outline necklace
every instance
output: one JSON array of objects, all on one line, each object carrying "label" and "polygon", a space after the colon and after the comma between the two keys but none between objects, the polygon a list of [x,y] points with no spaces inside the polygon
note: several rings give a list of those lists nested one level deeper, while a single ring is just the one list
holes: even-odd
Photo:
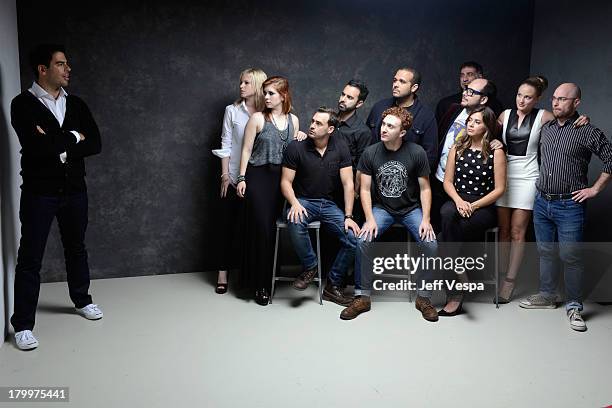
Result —
[{"label": "necklace", "polygon": [[278,126],[276,122],[273,114],[271,114],[272,121],[274,126],[281,141],[285,142],[288,140],[289,132],[289,128],[288,117],[286,121],[287,123],[287,130],[286,128],[287,133],[283,138],[284,131],[280,131]]}]

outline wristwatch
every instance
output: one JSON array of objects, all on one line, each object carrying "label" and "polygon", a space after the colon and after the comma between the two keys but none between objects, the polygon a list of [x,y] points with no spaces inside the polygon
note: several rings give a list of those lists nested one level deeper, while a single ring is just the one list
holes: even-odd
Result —
[{"label": "wristwatch", "polygon": [[344,217],[345,221],[347,219],[352,219],[352,220],[354,219],[353,215],[352,215],[348,214],[350,215],[345,215]]}]

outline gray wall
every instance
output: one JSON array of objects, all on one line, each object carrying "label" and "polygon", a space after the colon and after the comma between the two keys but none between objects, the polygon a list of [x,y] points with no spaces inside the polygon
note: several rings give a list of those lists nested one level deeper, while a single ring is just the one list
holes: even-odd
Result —
[{"label": "gray wall", "polygon": [[0,187],[0,245],[2,249],[0,253],[0,312],[0,330],[2,330],[1,347],[8,328],[8,319],[12,311],[12,294],[14,270],[16,259],[18,220],[18,186],[20,182],[18,156],[19,147],[17,139],[10,124],[9,114],[11,98],[19,91],[19,62],[17,28],[17,16],[15,0],[0,0]]},{"label": "gray wall", "polygon": [[[612,97],[612,31],[610,24],[612,17],[612,3],[605,1],[585,1],[578,7],[575,2],[565,0],[561,1],[538,0],[535,6],[531,69],[532,73],[541,73],[547,76],[550,86],[541,105],[551,110],[549,99],[557,85],[563,82],[575,82],[582,88],[582,101],[578,111],[589,116],[593,124],[603,130],[610,140],[612,133],[612,117],[610,113]],[[603,243],[588,245],[584,292],[590,299],[609,302],[612,296],[612,257],[609,243],[612,239],[612,218],[609,214],[612,201],[612,186],[609,187],[588,203],[587,211],[587,223],[585,232],[588,241],[599,241]],[[589,179],[592,184],[601,172],[601,161],[594,156],[589,171]]]},{"label": "gray wall", "polygon": [[[578,110],[589,116],[593,124],[601,129],[610,139],[612,135],[612,117],[610,113],[612,98],[612,31],[610,24],[612,17],[612,3],[607,1],[586,1],[578,8],[574,1],[540,0],[535,3],[534,26],[531,65],[531,73],[543,73],[549,80],[550,86],[543,98],[542,106],[551,109],[550,99],[557,85],[564,82],[575,82],[582,88],[582,100]],[[612,198],[612,186],[610,186],[588,204],[587,237],[593,241],[612,241],[612,217],[608,216]],[[589,178],[592,184],[601,172],[601,161],[594,155],[589,170]]]},{"label": "gray wall", "polygon": [[[209,270],[217,267],[215,235],[219,166],[209,149],[218,147],[223,108],[236,97],[237,73],[249,66],[261,66],[269,75],[280,74],[289,77],[300,122],[307,123],[312,110],[322,104],[335,105],[340,88],[354,75],[366,79],[372,91],[364,112],[377,100],[388,95],[395,66],[411,64],[425,74],[420,97],[432,107],[439,98],[457,90],[458,64],[467,59],[479,60],[498,85],[502,102],[511,102],[517,82],[528,74],[531,51],[533,1],[527,0],[508,2],[473,1],[467,5],[452,1],[294,1],[235,1],[68,2],[58,8],[55,4],[24,1],[18,3],[20,47],[23,56],[37,41],[50,40],[66,43],[73,68],[70,91],[81,96],[89,103],[102,131],[104,153],[87,161],[90,198],[90,222],[88,241],[93,278]],[[64,280],[62,255],[55,230],[50,238],[42,278],[47,281]],[[29,86],[31,75],[22,59],[22,86]]]}]

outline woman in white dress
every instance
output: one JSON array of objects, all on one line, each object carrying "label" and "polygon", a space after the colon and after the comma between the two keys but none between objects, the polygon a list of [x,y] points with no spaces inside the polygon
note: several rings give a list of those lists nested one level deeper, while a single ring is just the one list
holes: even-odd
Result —
[{"label": "woman in white dress", "polygon": [[[536,191],[535,183],[539,175],[538,154],[538,148],[541,128],[546,123],[554,119],[553,114],[547,110],[534,108],[549,83],[543,76],[536,76],[525,79],[519,86],[516,97],[516,109],[509,109],[502,112],[498,118],[498,123],[503,127],[502,138],[507,148],[507,186],[504,195],[497,201],[497,205],[500,241],[511,243],[502,245],[501,257],[502,271],[506,269],[506,275],[499,292],[499,303],[509,303],[512,297],[519,268],[523,258],[526,231],[531,217]],[[582,116],[575,121],[574,126],[580,126],[588,122],[588,118]]]},{"label": "woman in white dress", "polygon": [[222,256],[222,267],[219,271],[215,291],[220,294],[226,293],[228,286],[227,272],[231,267],[238,266],[241,255],[237,254],[237,244],[241,241],[234,227],[240,223],[239,208],[242,203],[236,194],[237,179],[239,174],[240,161],[245,127],[252,114],[262,111],[265,107],[262,83],[267,79],[267,75],[260,69],[250,68],[241,72],[239,86],[240,98],[226,107],[223,122],[221,141],[222,148],[212,152],[221,158],[221,178],[220,195],[224,202],[224,208],[227,213],[226,225],[223,230],[222,244],[225,252]]}]

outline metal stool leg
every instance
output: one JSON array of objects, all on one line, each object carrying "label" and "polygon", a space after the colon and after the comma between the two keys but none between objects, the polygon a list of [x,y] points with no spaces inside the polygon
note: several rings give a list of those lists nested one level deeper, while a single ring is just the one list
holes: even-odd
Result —
[{"label": "metal stool leg", "polygon": [[272,304],[272,300],[274,295],[276,276],[277,264],[278,251],[279,239],[279,235],[280,229],[277,225],[276,230],[275,246],[273,264],[271,290],[269,303]]},{"label": "metal stool leg", "polygon": [[494,229],[494,239],[495,251],[494,249],[495,257],[495,296],[496,308],[499,308],[499,229]]},{"label": "metal stool leg", "polygon": [[[407,232],[407,256],[409,257],[411,256],[410,239],[410,234],[411,233]],[[412,290],[408,290],[409,303],[412,303],[413,296],[412,294]],[[411,272],[408,276],[408,281],[412,283],[412,279],[413,275]]]},{"label": "metal stool leg", "polygon": [[485,232],[485,248],[488,253],[489,246],[489,234],[493,234],[494,254],[494,281],[493,281],[495,288],[495,296],[494,296],[496,308],[499,308],[499,245],[499,229],[496,227],[490,229]]},{"label": "metal stool leg", "polygon": [[317,249],[318,267],[317,265],[318,270],[319,288],[319,297],[320,305],[322,305],[322,296],[323,286],[321,261],[320,242],[320,229],[318,228],[317,227],[316,232]]}]

